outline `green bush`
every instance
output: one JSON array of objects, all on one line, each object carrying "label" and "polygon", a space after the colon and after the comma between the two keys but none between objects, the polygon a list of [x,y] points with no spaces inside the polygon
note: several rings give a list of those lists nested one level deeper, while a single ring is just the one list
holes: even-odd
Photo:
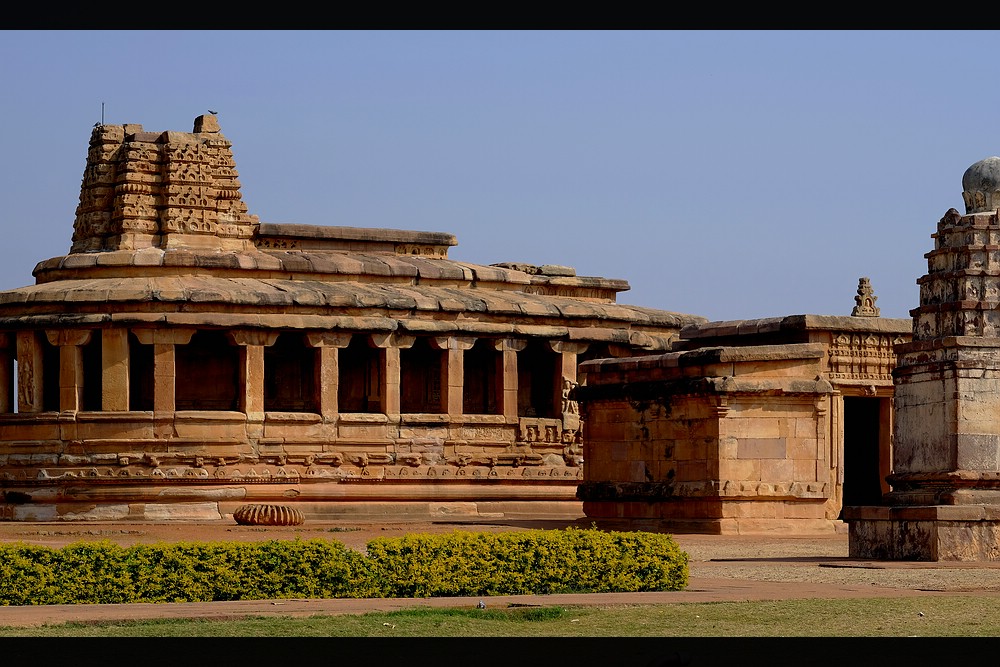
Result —
[{"label": "green bush", "polygon": [[20,544],[0,544],[0,605],[212,601],[249,599],[362,597],[371,594],[370,578],[365,557],[335,541],[297,540],[250,543],[217,542],[121,546],[108,542],[76,543],[59,550]]},{"label": "green bush", "polygon": [[123,547],[107,541],[77,543],[58,549],[16,543],[0,544],[0,605],[91,603],[176,602],[297,598],[476,596],[578,592],[681,591],[688,583],[688,557],[668,535],[635,532],[609,533],[596,530],[569,529],[490,534],[457,531],[446,535],[411,534],[401,538],[380,538],[367,543],[367,555],[351,550],[338,541],[312,540],[245,542],[176,543]]},{"label": "green bush", "polygon": [[688,583],[688,557],[669,535],[635,532],[617,533],[572,529],[491,534],[487,533],[456,532],[446,535],[411,534],[401,538],[379,538],[368,543],[367,550],[371,569],[381,588],[381,597],[414,597],[543,594],[578,592],[625,592],[682,590]]}]

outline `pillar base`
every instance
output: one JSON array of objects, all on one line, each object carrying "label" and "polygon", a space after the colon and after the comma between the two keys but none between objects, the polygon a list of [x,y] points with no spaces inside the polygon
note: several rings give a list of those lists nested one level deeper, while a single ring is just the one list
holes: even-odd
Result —
[{"label": "pillar base", "polygon": [[845,507],[843,515],[849,527],[849,557],[877,560],[931,561],[964,561],[977,562],[1000,561],[1000,505],[928,505],[924,506],[867,506]]}]

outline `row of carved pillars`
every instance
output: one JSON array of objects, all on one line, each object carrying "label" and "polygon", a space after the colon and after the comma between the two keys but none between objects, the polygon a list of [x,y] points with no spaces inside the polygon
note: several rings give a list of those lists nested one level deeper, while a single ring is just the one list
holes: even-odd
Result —
[{"label": "row of carved pillars", "polygon": [[[17,362],[16,384],[18,413],[43,412],[43,352],[41,334],[59,350],[59,411],[76,412],[81,409],[83,398],[83,349],[94,335],[101,335],[101,410],[106,411],[129,411],[129,330],[122,328],[97,330],[77,330],[23,331],[0,334],[0,413],[14,412],[14,358]],[[189,343],[197,329],[140,329],[130,330],[141,344],[153,346],[154,413],[175,412],[175,346]],[[264,413],[264,348],[275,343],[280,332],[234,330],[226,332],[229,342],[240,347],[240,408],[250,416]],[[318,332],[305,334],[306,344],[319,350],[319,411],[325,418],[338,414],[338,351],[350,343],[353,334]],[[448,414],[457,416],[463,413],[464,353],[476,343],[476,337],[436,336],[427,338],[432,347],[446,352],[442,382]],[[384,351],[381,394],[384,414],[400,414],[400,349],[412,347],[416,336],[392,334],[367,334],[370,344]],[[517,352],[526,348],[527,341],[518,339],[496,339],[491,342],[502,356],[502,414],[509,419],[517,419],[518,402]],[[577,355],[586,351],[587,343],[559,341],[546,342],[560,358],[552,401],[557,407],[561,399],[562,379],[577,382]]]}]

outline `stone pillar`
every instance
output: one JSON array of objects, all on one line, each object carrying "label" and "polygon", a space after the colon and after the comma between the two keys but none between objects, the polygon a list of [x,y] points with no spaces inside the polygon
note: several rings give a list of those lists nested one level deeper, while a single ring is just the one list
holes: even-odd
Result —
[{"label": "stone pillar", "polygon": [[82,407],[84,386],[82,346],[89,343],[92,335],[92,331],[66,330],[45,331],[49,343],[59,348],[59,406],[61,412],[78,412]]},{"label": "stone pillar", "polygon": [[507,423],[518,423],[518,391],[517,352],[524,350],[527,345],[527,340],[498,339],[495,344],[496,349],[502,354],[502,391],[500,395],[501,405],[501,412],[504,416]]},{"label": "stone pillar", "polygon": [[13,413],[15,405],[15,396],[14,359],[16,350],[15,335],[8,333],[0,333],[0,413]]},{"label": "stone pillar", "polygon": [[579,429],[579,419],[575,401],[570,401],[568,392],[577,384],[577,357],[589,347],[589,343],[561,341],[549,341],[549,345],[553,351],[561,355],[557,378],[555,384],[555,395],[553,399],[559,407],[564,423],[564,428],[574,430]]},{"label": "stone pillar", "polygon": [[16,346],[18,367],[17,372],[17,410],[21,413],[36,413],[42,411],[43,399],[42,383],[43,377],[41,340],[35,331],[17,331]]},{"label": "stone pillar", "polygon": [[384,367],[382,393],[382,410],[384,414],[398,417],[400,413],[400,366],[399,349],[411,347],[415,341],[415,336],[406,336],[393,333],[387,334],[371,334],[370,339],[372,344],[383,351],[383,359]]},{"label": "stone pillar", "polygon": [[442,371],[441,385],[443,389],[442,404],[440,410],[447,413],[453,421],[463,415],[464,359],[464,352],[472,347],[477,339],[473,337],[467,337],[445,336],[446,337],[431,337],[429,341],[432,348],[445,351],[446,359]]},{"label": "stone pillar", "polygon": [[318,349],[319,363],[316,368],[316,386],[319,393],[319,402],[320,412],[325,422],[334,420],[339,412],[338,400],[339,382],[339,349],[347,347],[353,335],[345,333],[318,332],[306,334],[307,345]]},{"label": "stone pillar", "polygon": [[274,345],[279,332],[237,330],[227,332],[227,337],[231,343],[240,347],[239,363],[240,385],[240,392],[239,404],[242,411],[247,414],[248,419],[262,421],[264,410],[264,347]]},{"label": "stone pillar", "polygon": [[102,411],[127,411],[129,407],[130,384],[129,369],[129,346],[127,329],[103,329],[102,334]]},{"label": "stone pillar", "polygon": [[140,343],[154,345],[154,418],[174,414],[176,405],[175,394],[176,371],[175,364],[175,345],[188,344],[196,330],[192,329],[137,329],[133,331]]}]

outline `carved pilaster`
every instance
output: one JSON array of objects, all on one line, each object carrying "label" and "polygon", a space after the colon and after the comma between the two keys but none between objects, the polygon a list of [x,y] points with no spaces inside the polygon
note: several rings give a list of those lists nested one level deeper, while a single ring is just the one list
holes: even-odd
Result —
[{"label": "carved pilaster", "polygon": [[383,374],[383,385],[380,389],[383,413],[397,417],[400,413],[400,349],[411,347],[415,341],[415,336],[400,335],[395,333],[387,334],[370,334],[370,343],[382,350]]},{"label": "carved pilaster", "polygon": [[55,330],[45,332],[48,340],[51,344],[59,347],[59,409],[63,412],[78,412],[82,407],[84,386],[82,347],[90,342],[93,333],[88,330]]},{"label": "carved pilaster", "polygon": [[43,373],[41,340],[35,331],[18,331],[17,336],[17,406],[18,412],[27,413],[41,412],[43,399],[42,388]]},{"label": "carved pilaster", "polygon": [[154,397],[154,417],[162,418],[175,412],[176,401],[175,390],[176,378],[175,345],[189,344],[196,330],[186,329],[137,329],[133,331],[140,343],[154,346]]},{"label": "carved pilaster", "polygon": [[129,373],[130,359],[127,329],[106,329],[101,332],[102,338],[101,352],[102,356],[102,393],[101,406],[103,411],[125,411],[129,409],[130,380]]},{"label": "carved pilaster", "polygon": [[495,343],[495,348],[502,353],[502,405],[501,412],[508,423],[516,423],[518,419],[518,389],[517,352],[524,350],[527,345],[527,340],[499,339]]},{"label": "carved pilaster", "polygon": [[339,412],[338,399],[338,394],[340,382],[339,363],[339,350],[348,346],[352,338],[352,334],[327,332],[312,332],[307,334],[305,338],[308,345],[317,349],[319,356],[319,362],[316,369],[316,383],[319,393],[320,412],[326,422],[335,420]]},{"label": "carved pilaster", "polygon": [[464,352],[472,348],[477,340],[473,337],[446,336],[428,338],[431,348],[446,351],[445,363],[442,372],[441,386],[446,390],[442,402],[452,419],[457,419],[463,412],[464,366]]}]

